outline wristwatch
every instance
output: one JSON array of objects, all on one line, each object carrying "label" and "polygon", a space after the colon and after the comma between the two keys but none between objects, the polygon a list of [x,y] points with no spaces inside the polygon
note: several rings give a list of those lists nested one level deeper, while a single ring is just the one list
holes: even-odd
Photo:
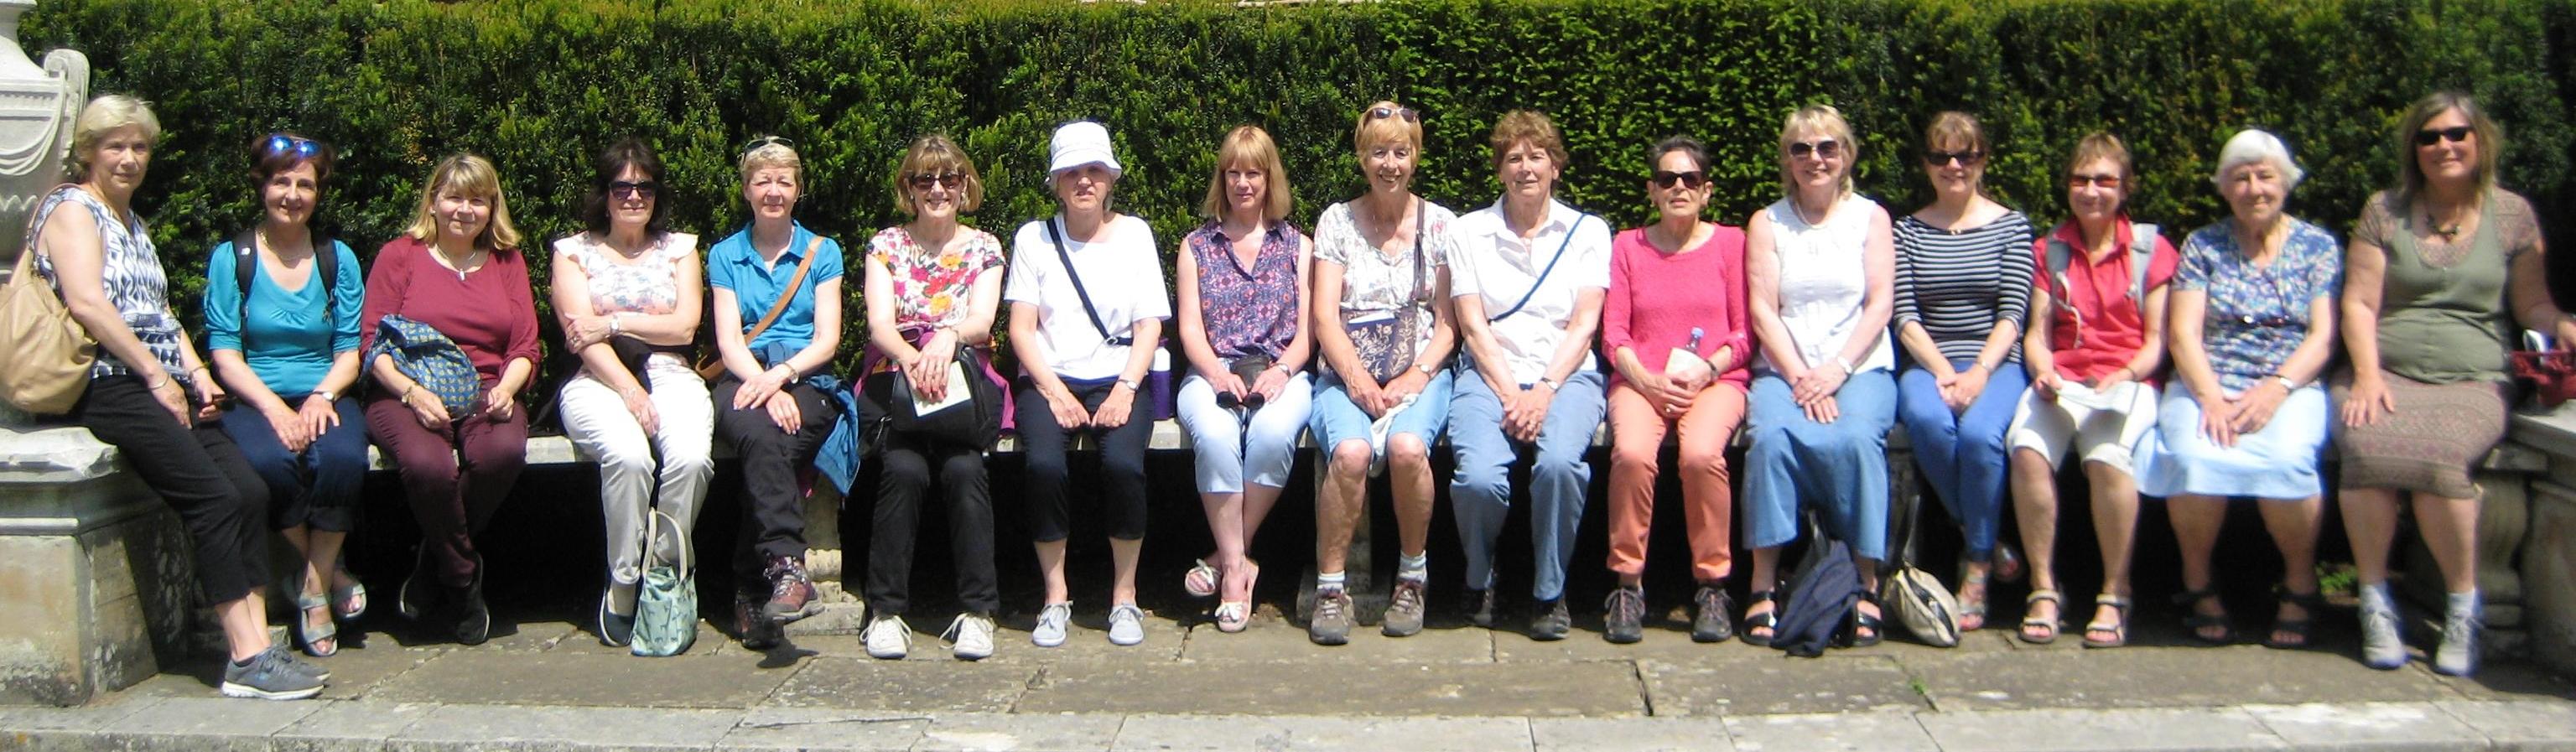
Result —
[{"label": "wristwatch", "polygon": [[1141,385],[1139,380],[1122,377],[1116,380],[1116,386],[1124,387],[1128,389],[1132,392],[1141,392]]},{"label": "wristwatch", "polygon": [[335,402],[337,394],[334,391],[326,389],[317,389],[311,393],[313,397],[317,397],[326,403]]},{"label": "wristwatch", "polygon": [[1412,368],[1427,376],[1435,374],[1438,369],[1438,363],[1429,361],[1422,361],[1414,364]]},{"label": "wristwatch", "polygon": [[1543,377],[1535,382],[1536,385],[1548,387],[1552,391],[1561,391],[1561,383],[1555,379],[1550,377]]},{"label": "wristwatch", "polygon": [[2287,376],[2279,373],[2274,373],[2269,376],[2284,388],[2285,392],[2294,392],[2299,388],[2299,384],[2294,380]]}]

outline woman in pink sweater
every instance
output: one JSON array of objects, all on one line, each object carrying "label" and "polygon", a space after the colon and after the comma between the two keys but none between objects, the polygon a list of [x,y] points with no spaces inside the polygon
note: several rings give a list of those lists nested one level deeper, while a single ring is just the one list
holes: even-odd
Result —
[{"label": "woman in pink sweater", "polygon": [[1603,347],[1615,366],[1607,401],[1613,444],[1609,500],[1609,567],[1620,579],[1607,604],[1604,637],[1617,644],[1640,640],[1645,609],[1641,584],[1663,440],[1672,426],[1679,425],[1679,457],[1694,578],[1701,584],[1694,596],[1693,640],[1719,642],[1732,636],[1731,607],[1723,583],[1729,573],[1732,500],[1725,452],[1746,411],[1748,332],[1743,268],[1745,232],[1700,219],[1711,193],[1705,148],[1695,139],[1674,136],[1654,146],[1646,192],[1661,215],[1658,223],[1621,232],[1613,239],[1611,270],[1603,323]]}]

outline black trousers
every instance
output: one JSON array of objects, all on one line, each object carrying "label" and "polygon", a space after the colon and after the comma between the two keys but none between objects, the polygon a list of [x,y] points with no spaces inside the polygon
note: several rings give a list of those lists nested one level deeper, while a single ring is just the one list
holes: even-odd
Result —
[{"label": "black trousers", "polygon": [[[1069,432],[1057,423],[1047,401],[1026,378],[1020,380],[1015,419],[1026,466],[1025,493],[1036,542],[1060,542],[1069,536],[1069,501],[1067,449]],[[1101,507],[1110,538],[1121,540],[1142,540],[1146,531],[1146,514],[1144,454],[1154,422],[1134,413],[1127,422],[1114,429],[1083,428],[1095,434],[1101,465]],[[1095,411],[1116,387],[1114,382],[1088,384],[1069,380],[1064,382],[1088,411]]]},{"label": "black trousers", "polygon": [[908,606],[908,589],[923,501],[935,478],[945,500],[958,595],[966,611],[989,616],[1000,609],[994,551],[995,523],[983,452],[967,445],[919,439],[888,430],[879,454],[880,481],[874,507],[865,596],[874,615],[903,614]]},{"label": "black trousers", "polygon": [[808,467],[839,416],[839,404],[816,388],[799,381],[784,389],[795,401],[800,413],[800,428],[794,435],[780,429],[764,407],[734,410],[733,400],[743,383],[729,374],[721,376],[710,394],[715,408],[715,441],[733,448],[744,474],[743,521],[737,547],[735,574],[742,589],[766,593],[768,586],[763,570],[771,558],[783,556],[801,560],[806,550],[803,509],[806,485],[800,478],[800,470]]},{"label": "black trousers", "polygon": [[200,593],[208,605],[238,600],[264,586],[268,571],[265,521],[269,488],[216,421],[198,422],[194,428],[184,426],[160,404],[139,377],[128,375],[93,378],[86,394],[73,408],[73,418],[99,440],[113,446],[146,484],[179,514],[191,538]]}]

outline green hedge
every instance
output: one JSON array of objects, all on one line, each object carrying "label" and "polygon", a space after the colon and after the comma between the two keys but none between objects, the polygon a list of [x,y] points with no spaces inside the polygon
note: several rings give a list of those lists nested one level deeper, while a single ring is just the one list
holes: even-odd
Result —
[{"label": "green hedge", "polygon": [[1800,103],[1830,101],[1851,115],[1864,143],[1860,188],[1904,212],[1930,197],[1913,159],[1923,122],[1943,108],[1980,114],[1998,143],[1988,182],[1997,196],[2048,223],[2063,215],[2060,165],[2081,133],[2107,128],[2130,140],[2144,172],[2133,203],[2138,216],[2182,229],[2214,221],[2224,210],[2206,180],[2216,149],[2232,130],[2257,125],[2282,133],[2311,172],[2292,211],[2340,231],[2396,169],[2392,120],[2409,101],[2437,87],[2475,92],[2508,127],[2505,183],[2564,216],[2575,140],[2576,14],[2568,0],[1475,0],[1241,7],[1201,2],[1075,4],[1066,0],[729,0],[434,2],[419,0],[46,0],[24,22],[27,48],[80,48],[96,66],[93,89],[153,99],[168,131],[142,199],[186,310],[194,310],[205,249],[257,215],[243,172],[250,137],[284,127],[316,135],[345,150],[323,217],[342,237],[381,241],[406,223],[430,163],[463,148],[495,158],[521,229],[542,240],[573,231],[590,157],[616,135],[641,134],[663,151],[677,226],[715,239],[744,221],[732,165],[736,146],[755,134],[782,133],[801,146],[810,172],[802,220],[853,245],[895,221],[889,178],[906,141],[928,131],[955,135],[980,166],[992,190],[974,222],[999,233],[1048,211],[1043,146],[1053,124],[1082,116],[1106,121],[1128,167],[1118,206],[1149,218],[1167,247],[1196,222],[1215,140],[1234,124],[1261,123],[1282,141],[1303,218],[1360,190],[1347,136],[1358,107],[1384,96],[1422,109],[1429,135],[1420,189],[1456,209],[1483,206],[1497,193],[1483,137],[1501,111],[1532,106],[1558,119],[1574,156],[1560,195],[1627,226],[1646,220],[1644,147],[1666,134],[1694,134],[1716,147],[1716,214],[1734,223],[1778,196],[1773,146],[1780,117]]}]

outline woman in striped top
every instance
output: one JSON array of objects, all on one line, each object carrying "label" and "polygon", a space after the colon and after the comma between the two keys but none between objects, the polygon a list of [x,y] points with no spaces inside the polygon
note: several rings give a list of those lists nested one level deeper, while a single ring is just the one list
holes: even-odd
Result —
[{"label": "woman in striped top", "polygon": [[[1926,133],[1925,165],[1936,195],[1934,203],[1895,223],[1894,332],[1908,358],[1898,380],[1899,412],[1919,467],[1950,514],[1964,529],[1966,548],[1959,594],[1962,630],[1980,629],[1985,615],[1986,581],[1995,559],[1996,531],[2007,484],[2006,430],[2027,382],[2018,346],[2033,280],[2032,229],[2027,217],[1984,196],[1981,183],[1989,145],[1973,115],[1945,111],[1934,118]],[[2017,576],[2018,564],[2009,553],[2001,558],[2006,579]],[[2056,602],[2054,592],[2038,591],[2031,600]],[[2052,626],[2059,618],[2053,609],[2044,618]]]}]

